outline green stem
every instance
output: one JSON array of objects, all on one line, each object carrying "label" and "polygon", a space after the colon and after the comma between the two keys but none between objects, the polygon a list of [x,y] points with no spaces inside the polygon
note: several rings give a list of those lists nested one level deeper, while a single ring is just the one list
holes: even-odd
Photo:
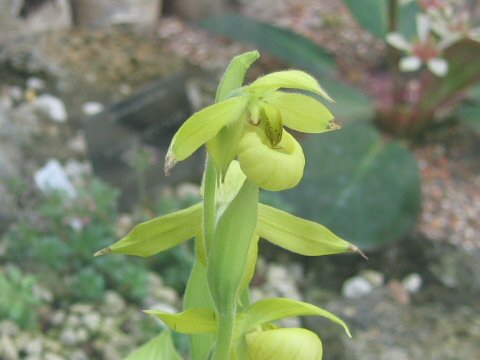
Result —
[{"label": "green stem", "polygon": [[217,172],[215,166],[213,162],[207,154],[207,156],[204,179],[204,190],[203,213],[203,232],[206,254],[208,254],[211,242],[212,244],[215,228],[215,217],[216,219],[215,210],[215,193],[217,178]]},{"label": "green stem", "polygon": [[[402,97],[401,78],[398,66],[399,61],[400,57],[398,51],[394,48],[390,46],[388,52],[389,52],[391,72],[392,74],[392,96],[395,103],[399,102]],[[390,0],[389,8],[388,25],[388,32],[396,32],[398,27],[398,0]]]},{"label": "green stem", "polygon": [[233,308],[233,310],[219,316],[219,324],[214,355],[212,360],[230,360],[231,348],[234,330],[235,320],[235,314],[236,312]]}]

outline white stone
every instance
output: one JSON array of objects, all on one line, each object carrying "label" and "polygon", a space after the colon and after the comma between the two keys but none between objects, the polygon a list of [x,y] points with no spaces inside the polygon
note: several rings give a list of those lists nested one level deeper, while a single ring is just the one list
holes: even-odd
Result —
[{"label": "white stone", "polygon": [[82,109],[83,113],[88,116],[92,116],[97,114],[103,111],[105,108],[103,104],[98,102],[88,102],[84,104],[83,103]]},{"label": "white stone", "polygon": [[421,276],[416,273],[412,273],[408,275],[402,280],[402,285],[406,291],[412,294],[416,293],[421,289],[423,281]]},{"label": "white stone", "polygon": [[43,90],[45,87],[45,81],[42,79],[35,77],[31,77],[27,79],[26,84],[27,88],[35,90]]},{"label": "white stone", "polygon": [[346,298],[354,299],[362,297],[372,292],[373,288],[372,284],[368,280],[361,276],[355,276],[345,281],[342,287],[342,295]]},{"label": "white stone", "polygon": [[58,98],[49,94],[43,94],[36,99],[35,105],[38,110],[49,119],[56,122],[61,123],[66,122],[68,117],[66,109],[64,103]]},{"label": "white stone", "polygon": [[57,354],[50,352],[48,352],[44,354],[44,359],[47,360],[64,360],[66,359]]},{"label": "white stone", "polygon": [[100,326],[101,318],[99,314],[94,312],[92,312],[84,315],[82,320],[85,325],[89,330],[93,332],[98,330]]},{"label": "white stone", "polygon": [[26,344],[25,351],[30,355],[40,355],[43,351],[43,343],[41,339],[39,338],[37,338],[32,340]]},{"label": "white stone", "polygon": [[60,190],[66,193],[71,198],[75,197],[77,193],[72,183],[69,179],[66,172],[58,160],[54,159],[50,159],[42,168],[35,172],[34,176],[34,180],[36,185],[42,192],[47,193],[53,190]]},{"label": "white stone", "polygon": [[77,340],[75,331],[73,330],[75,329],[68,328],[66,329],[64,329],[60,335],[60,338],[61,342],[68,346],[72,346],[77,344]]},{"label": "white stone", "polygon": [[385,276],[380,272],[373,270],[365,270],[360,273],[360,277],[361,276],[367,280],[374,288],[377,288],[383,285],[385,280]]},{"label": "white stone", "polygon": [[7,336],[2,336],[0,340],[0,357],[1,359],[10,360],[15,360],[19,359],[18,351],[17,350],[13,341]]}]

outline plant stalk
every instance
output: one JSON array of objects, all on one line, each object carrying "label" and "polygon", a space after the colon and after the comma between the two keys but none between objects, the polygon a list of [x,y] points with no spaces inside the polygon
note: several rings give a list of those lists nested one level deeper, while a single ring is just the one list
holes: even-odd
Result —
[{"label": "plant stalk", "polygon": [[216,209],[215,202],[215,194],[217,179],[217,172],[214,164],[210,157],[209,157],[207,153],[207,158],[206,162],[204,178],[204,190],[203,213],[203,233],[206,253],[208,254],[211,242],[212,244],[215,228]]},{"label": "plant stalk", "polygon": [[233,308],[232,310],[220,315],[219,318],[218,329],[216,343],[213,360],[230,360],[231,348],[233,338],[235,321],[235,314],[236,312]]}]

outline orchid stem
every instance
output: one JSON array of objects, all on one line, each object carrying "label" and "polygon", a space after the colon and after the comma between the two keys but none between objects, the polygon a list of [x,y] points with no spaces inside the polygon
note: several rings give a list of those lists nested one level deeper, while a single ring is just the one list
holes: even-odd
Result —
[{"label": "orchid stem", "polygon": [[203,233],[206,251],[208,255],[210,245],[213,240],[214,233],[215,229],[215,193],[217,178],[217,172],[211,158],[207,155],[205,170],[204,185],[203,217]]}]

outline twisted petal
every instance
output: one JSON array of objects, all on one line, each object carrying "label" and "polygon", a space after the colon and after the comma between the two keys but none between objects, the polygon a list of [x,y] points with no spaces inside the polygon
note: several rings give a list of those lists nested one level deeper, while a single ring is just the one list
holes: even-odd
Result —
[{"label": "twisted petal", "polygon": [[275,208],[259,203],[258,212],[257,234],[261,237],[283,248],[296,253],[307,256],[318,256],[342,253],[347,252],[356,252],[364,256],[357,247],[340,238],[323,225],[295,216]]},{"label": "twisted petal", "polygon": [[259,186],[267,190],[274,191],[284,190],[296,186],[302,178],[305,164],[305,160],[302,148],[298,142],[287,132],[283,130],[282,140],[275,148],[270,147],[269,141],[261,130],[252,126],[245,133],[239,145],[238,159],[242,170],[248,178]]},{"label": "twisted petal", "polygon": [[255,332],[247,334],[247,343],[250,354],[252,360],[267,360],[271,359],[282,360],[309,359],[307,360],[322,360],[323,350],[321,341],[316,334],[308,330],[300,328],[281,328],[279,329]]},{"label": "twisted petal", "polygon": [[257,79],[249,86],[249,90],[258,94],[272,92],[281,88],[306,90],[320,95],[329,101],[333,101],[331,97],[327,93],[320,85],[314,77],[304,72],[297,70],[288,70],[286,71],[275,72],[264,76]]},{"label": "twisted petal", "polygon": [[274,105],[280,112],[283,125],[294,130],[307,133],[321,133],[327,131],[332,130],[331,123],[332,125],[333,116],[327,108],[321,103],[311,97],[300,94],[277,91],[264,97],[264,100]]},{"label": "twisted petal", "polygon": [[118,253],[137,256],[146,257],[154,255],[160,252],[171,248],[193,237],[197,234],[201,232],[202,204],[199,203],[188,208],[163,216],[147,221],[136,226],[123,238],[112,245],[97,252],[94,256],[98,256],[110,253]]},{"label": "twisted petal", "polygon": [[178,161],[183,160],[189,156],[202,145],[212,138],[224,127],[239,119],[246,108],[248,100],[247,96],[238,96],[210,106],[194,114],[182,125],[173,138],[168,152],[166,158],[166,173]]}]

